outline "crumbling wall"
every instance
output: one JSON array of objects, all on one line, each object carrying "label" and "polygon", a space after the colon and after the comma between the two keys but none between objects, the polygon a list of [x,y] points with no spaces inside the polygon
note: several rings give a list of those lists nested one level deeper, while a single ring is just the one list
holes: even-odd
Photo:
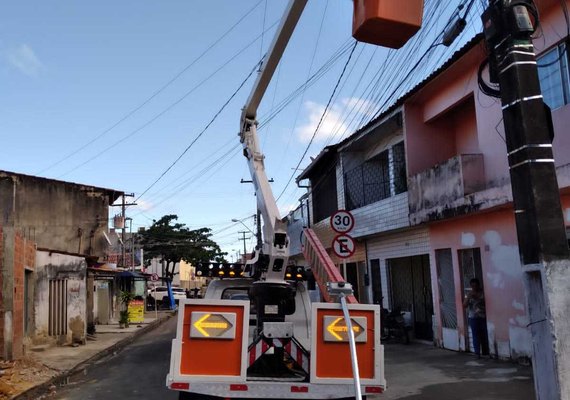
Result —
[{"label": "crumbling wall", "polygon": [[[34,303],[35,326],[34,339],[36,343],[50,343],[57,342],[61,343],[83,342],[86,335],[86,284],[87,264],[83,257],[55,253],[44,251],[38,251],[36,258],[36,287]],[[50,292],[49,290],[50,280],[67,280],[66,318],[67,334],[63,337],[50,336],[49,325]]]}]

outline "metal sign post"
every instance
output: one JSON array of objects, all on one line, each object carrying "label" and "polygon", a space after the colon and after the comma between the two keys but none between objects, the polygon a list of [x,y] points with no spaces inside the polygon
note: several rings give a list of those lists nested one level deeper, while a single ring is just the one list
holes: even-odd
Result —
[{"label": "metal sign post", "polygon": [[157,302],[156,297],[156,286],[154,286],[153,289],[154,294],[153,297],[154,301],[155,315],[155,320],[158,320]]},{"label": "metal sign post", "polygon": [[357,354],[356,349],[355,338],[352,323],[344,293],[341,293],[340,297],[340,301],[343,312],[349,340],[352,367],[353,371],[355,391],[355,396],[357,400],[362,400],[362,396],[360,382],[360,375],[359,371]]},{"label": "metal sign post", "polygon": [[360,384],[360,374],[358,364],[358,359],[352,322],[346,300],[346,295],[353,295],[352,284],[344,282],[334,283],[329,282],[327,285],[328,293],[332,296],[338,297],[342,309],[347,331],[354,380],[355,390],[355,395],[357,400],[362,400],[362,396]]}]

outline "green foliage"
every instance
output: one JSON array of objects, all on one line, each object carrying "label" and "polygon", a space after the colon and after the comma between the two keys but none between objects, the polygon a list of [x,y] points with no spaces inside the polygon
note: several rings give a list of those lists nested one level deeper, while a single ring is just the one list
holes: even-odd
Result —
[{"label": "green foliage", "polygon": [[176,273],[173,267],[182,260],[194,265],[203,260],[224,262],[226,253],[223,253],[215,241],[211,239],[211,229],[207,228],[202,228],[194,230],[189,229],[185,224],[179,223],[177,215],[165,215],[157,221],[155,220],[150,228],[141,233],[141,243],[145,253],[145,258],[149,260],[156,258],[160,259],[166,262],[165,274],[168,279],[172,280]]},{"label": "green foliage", "polygon": [[123,310],[125,311],[120,311],[120,314],[119,323],[122,324],[128,325],[129,321],[129,314],[128,310]]},{"label": "green foliage", "polygon": [[125,305],[124,306],[128,308],[128,306],[130,303],[134,298],[134,294],[128,291],[121,291],[119,296],[120,300],[121,303]]}]

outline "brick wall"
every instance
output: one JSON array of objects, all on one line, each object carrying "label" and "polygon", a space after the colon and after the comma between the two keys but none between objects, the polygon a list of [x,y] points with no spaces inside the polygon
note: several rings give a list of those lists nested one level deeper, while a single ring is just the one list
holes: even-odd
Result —
[{"label": "brick wall", "polygon": [[0,358],[4,351],[4,306],[2,284],[3,286],[3,271],[4,267],[3,258],[4,257],[3,252],[3,231],[0,225]]},{"label": "brick wall", "polygon": [[[24,296],[25,294],[25,272],[27,268],[33,270],[35,262],[35,254],[36,250],[35,243],[25,238],[22,234],[18,232],[14,234],[14,247],[12,250],[14,254],[14,266],[5,265],[4,256],[9,249],[4,249],[4,235],[0,229],[0,271],[13,267],[13,294],[12,298],[0,295],[0,354],[4,354],[4,313],[5,309],[12,309],[12,346],[14,359],[21,358],[24,354],[24,318],[25,312],[24,308],[26,304]],[[0,273],[0,288],[5,277]],[[5,301],[12,300],[12,304],[5,304]]]},{"label": "brick wall", "polygon": [[23,332],[24,296],[24,269],[25,243],[23,238],[16,232],[14,243],[14,270],[13,274],[14,280],[13,307],[13,355],[15,359],[20,358],[23,354]]}]

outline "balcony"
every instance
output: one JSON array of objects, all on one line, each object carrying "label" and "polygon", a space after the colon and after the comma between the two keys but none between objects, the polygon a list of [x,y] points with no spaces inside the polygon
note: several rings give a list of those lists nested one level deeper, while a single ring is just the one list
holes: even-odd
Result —
[{"label": "balcony", "polygon": [[411,225],[454,217],[476,211],[481,207],[470,195],[485,190],[485,182],[484,159],[482,154],[461,154],[416,175],[409,177],[408,186],[410,217]]}]

